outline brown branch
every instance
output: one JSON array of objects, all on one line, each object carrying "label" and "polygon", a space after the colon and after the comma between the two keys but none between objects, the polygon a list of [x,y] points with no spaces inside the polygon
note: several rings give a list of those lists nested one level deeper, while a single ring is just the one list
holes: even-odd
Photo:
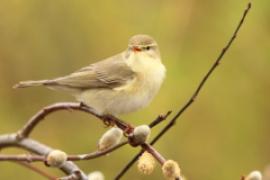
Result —
[{"label": "brown branch", "polygon": [[69,155],[68,158],[69,161],[73,161],[88,160],[100,157],[101,156],[102,156],[114,151],[114,150],[118,149],[127,144],[128,144],[128,141],[123,141],[125,142],[120,143],[117,145],[106,150],[102,151],[97,151],[92,153],[79,155]]},{"label": "brown branch", "polygon": [[162,165],[165,163],[166,159],[156,150],[150,145],[146,143],[145,143],[140,146],[144,149],[143,150],[148,152],[149,153]]},{"label": "brown branch", "polygon": [[117,118],[113,116],[101,116],[96,113],[93,109],[81,103],[67,102],[63,102],[61,103],[56,103],[46,107],[42,109],[31,118],[24,126],[24,127],[17,132],[17,139],[19,140],[29,136],[30,134],[37,125],[39,123],[48,115],[56,111],[63,110],[76,110],[85,112],[90,114],[107,123],[116,125],[123,130],[126,131],[131,128],[128,124]]},{"label": "brown branch", "polygon": [[17,161],[16,164],[22,165],[23,166],[39,174],[44,177],[45,177],[50,180],[55,180],[58,178],[51,175],[46,172],[45,172],[42,170],[26,162]]},{"label": "brown branch", "polygon": [[[131,167],[139,158],[143,153],[145,150],[146,149],[141,149],[140,152],[135,155],[129,162],[122,170],[114,179],[117,180],[119,180]],[[159,163],[163,164],[162,162]],[[152,152],[151,154],[153,154]]]},{"label": "brown branch", "polygon": [[248,3],[247,7],[244,12],[242,17],[232,36],[225,47],[224,47],[212,66],[203,78],[201,82],[199,84],[197,88],[194,93],[189,100],[178,112],[172,119],[160,132],[153,140],[151,143],[152,145],[156,143],[159,139],[165,133],[174,125],[176,121],[182,114],[195,100],[199,94],[202,88],[210,76],[219,64],[225,54],[231,46],[231,45],[237,36],[238,33],[245,19],[247,14],[249,11],[251,7],[251,3]]},{"label": "brown branch", "polygon": [[124,167],[116,176],[114,179],[117,180],[119,180],[132,166],[139,158],[143,153],[145,151],[142,149],[143,150],[139,150],[141,151],[137,153]]},{"label": "brown branch", "polygon": [[45,162],[46,160],[46,156],[39,155],[27,154],[11,155],[1,154],[0,157],[0,161],[10,161],[25,162],[29,163],[36,162]]},{"label": "brown branch", "polygon": [[[158,134],[158,135],[154,137],[150,144],[153,145],[176,123],[176,121],[195,100],[199,94],[202,88],[210,76],[219,64],[225,54],[231,46],[237,36],[238,33],[251,7],[251,3],[248,3],[247,7],[244,12],[233,34],[228,42],[222,50],[220,54],[218,56],[214,63],[206,74],[200,82],[198,86],[195,91],[191,97],[186,103],[178,112],[169,122]],[[136,161],[139,157],[142,152],[141,150],[137,155],[135,155],[133,159],[127,164],[115,178],[116,180],[121,178]]]},{"label": "brown branch", "polygon": [[[36,162],[46,162],[46,155],[25,154],[10,155],[4,154],[0,154],[0,161],[10,161],[25,162],[29,163]],[[121,143],[120,143],[117,145],[106,150],[102,151],[97,151],[92,153],[76,155],[68,155],[67,160],[70,161],[74,161],[87,160],[94,159],[107,154],[127,144],[128,142],[129,141],[125,141]]]},{"label": "brown branch", "polygon": [[172,112],[173,111],[169,111],[164,115],[160,115],[153,121],[149,124],[149,127],[152,128],[154,127],[163,121],[167,119],[167,118]]}]

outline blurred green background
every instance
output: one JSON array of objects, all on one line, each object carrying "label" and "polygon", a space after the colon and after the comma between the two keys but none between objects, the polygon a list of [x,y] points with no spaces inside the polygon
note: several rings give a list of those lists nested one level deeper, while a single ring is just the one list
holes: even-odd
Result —
[{"label": "blurred green background", "polygon": [[[229,1],[170,0],[128,1],[124,0],[114,1],[60,0],[0,0],[0,134],[16,131],[37,111],[42,107],[58,101],[75,101],[70,96],[42,88],[15,90],[11,88],[15,83],[22,80],[51,78],[66,74],[126,49],[128,38],[134,34],[145,33],[155,37],[160,46],[163,61],[167,68],[167,77],[159,93],[150,106],[140,111],[120,117],[135,125],[149,123],[159,114],[171,109],[175,113],[189,98],[197,85],[231,35],[248,1]],[[181,118],[174,128],[161,139],[155,146],[166,158],[177,160],[185,176],[192,180],[221,180],[236,179],[254,169],[262,170],[270,161],[270,146],[269,142],[270,130],[270,112],[269,108],[270,92],[269,70],[270,66],[270,2],[267,0],[253,1],[253,7],[238,37],[221,64],[207,83],[197,100]],[[103,125],[96,119],[83,113],[75,112],[59,112],[50,116],[35,129],[33,137],[51,146],[73,154],[94,151],[99,138],[105,130]],[[107,179],[112,179],[139,149],[125,147],[109,156],[94,160],[77,163],[86,172],[97,170],[103,171]],[[0,162],[0,179],[44,179],[44,178],[16,164],[8,162]],[[123,179],[137,180],[154,179],[163,179],[159,166],[151,176],[140,175],[134,166]],[[56,170],[43,168],[58,176],[64,175]],[[153,132],[152,137],[163,126],[159,125]],[[18,152],[12,150],[2,152]],[[43,167],[42,163],[36,165]]]}]

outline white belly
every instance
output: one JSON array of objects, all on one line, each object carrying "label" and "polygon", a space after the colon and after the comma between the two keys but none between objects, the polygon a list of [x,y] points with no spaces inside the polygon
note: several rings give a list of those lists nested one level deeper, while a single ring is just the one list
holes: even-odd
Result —
[{"label": "white belly", "polygon": [[103,114],[110,114],[114,115],[123,114],[135,111],[141,108],[146,106],[150,101],[152,98],[150,93],[144,93],[146,94],[140,93],[142,94],[138,93],[131,94],[123,90],[119,91],[103,89],[95,90],[97,89],[93,90],[88,90],[82,93],[78,98],[78,100],[83,102],[96,110],[98,114],[102,115]]}]

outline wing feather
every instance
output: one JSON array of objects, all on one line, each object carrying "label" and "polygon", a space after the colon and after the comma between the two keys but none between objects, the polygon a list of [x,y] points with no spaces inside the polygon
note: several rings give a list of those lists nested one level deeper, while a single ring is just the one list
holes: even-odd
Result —
[{"label": "wing feather", "polygon": [[85,90],[83,89],[100,88],[108,88],[112,89],[121,86],[125,84],[130,80],[134,78],[134,72],[128,67],[123,58],[122,54],[117,55],[90,65],[79,70],[69,75],[55,79],[51,80],[48,85],[55,86],[60,88],[64,86],[65,88],[78,89]]}]

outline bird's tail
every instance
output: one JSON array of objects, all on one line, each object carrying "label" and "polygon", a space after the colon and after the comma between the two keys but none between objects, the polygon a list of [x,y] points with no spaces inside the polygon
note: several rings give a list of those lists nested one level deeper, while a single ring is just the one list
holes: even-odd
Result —
[{"label": "bird's tail", "polygon": [[38,86],[47,85],[48,80],[41,80],[37,81],[23,81],[18,83],[13,86],[13,88],[22,88],[31,87]]}]

